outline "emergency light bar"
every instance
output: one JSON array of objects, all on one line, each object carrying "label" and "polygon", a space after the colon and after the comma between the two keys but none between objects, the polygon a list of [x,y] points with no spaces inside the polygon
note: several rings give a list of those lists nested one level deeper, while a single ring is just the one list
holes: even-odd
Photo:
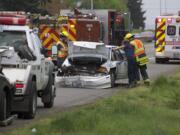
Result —
[{"label": "emergency light bar", "polygon": [[26,13],[22,11],[0,11],[0,16],[9,17],[26,17]]},{"label": "emergency light bar", "polygon": [[27,21],[26,13],[22,11],[0,11],[0,24],[7,25],[24,25],[28,22]]},{"label": "emergency light bar", "polygon": [[0,24],[7,25],[25,25],[27,21],[27,19],[25,18],[11,17],[4,17],[0,16]]}]

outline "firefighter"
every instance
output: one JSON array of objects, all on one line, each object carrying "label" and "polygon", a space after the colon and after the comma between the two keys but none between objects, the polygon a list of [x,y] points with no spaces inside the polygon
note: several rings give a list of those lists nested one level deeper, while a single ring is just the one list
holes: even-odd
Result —
[{"label": "firefighter", "polygon": [[66,45],[68,44],[68,35],[67,31],[62,31],[60,34],[60,38],[62,42]]},{"label": "firefighter", "polygon": [[129,40],[130,41],[130,45],[131,44],[134,46],[135,50],[134,54],[135,56],[138,69],[138,72],[136,74],[138,75],[136,75],[138,83],[140,82],[140,77],[139,70],[140,72],[145,84],[149,85],[150,83],[150,81],[147,71],[146,72],[147,68],[148,58],[145,52],[145,49],[143,44],[141,40],[135,38],[133,34],[129,33],[127,35],[126,33],[125,39]]},{"label": "firefighter", "polygon": [[67,56],[67,47],[63,42],[59,41],[57,43],[58,54],[57,59],[57,64],[58,68],[62,68],[61,67],[64,61]]},{"label": "firefighter", "polygon": [[135,51],[135,47],[131,44],[130,43],[126,38],[125,36],[123,43],[124,44],[120,46],[114,49],[114,50],[121,49],[121,48],[124,49],[126,57],[127,57],[128,67],[128,75],[129,83],[128,87],[131,88],[136,86],[136,82],[137,82],[136,78],[137,78],[136,76],[138,71],[138,67],[137,66],[135,57],[134,53]]}]

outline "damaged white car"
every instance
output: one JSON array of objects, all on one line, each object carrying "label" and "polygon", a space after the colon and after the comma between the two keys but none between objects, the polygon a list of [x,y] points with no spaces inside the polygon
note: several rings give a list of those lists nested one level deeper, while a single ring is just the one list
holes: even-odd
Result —
[{"label": "damaged white car", "polygon": [[62,66],[62,74],[56,78],[57,83],[62,86],[73,87],[95,88],[105,88],[114,87],[117,80],[122,79],[126,79],[127,77],[127,63],[124,52],[121,50],[113,50],[113,46],[105,46],[103,43],[93,42],[73,41],[75,42],[70,42],[68,48],[68,56],[64,62]]}]

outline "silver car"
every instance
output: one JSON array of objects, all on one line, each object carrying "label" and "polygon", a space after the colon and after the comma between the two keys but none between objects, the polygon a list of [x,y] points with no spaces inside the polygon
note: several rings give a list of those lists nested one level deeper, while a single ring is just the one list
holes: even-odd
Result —
[{"label": "silver car", "polygon": [[89,42],[78,41],[74,42],[70,42],[68,48],[68,56],[64,62],[62,66],[62,75],[56,78],[57,84],[64,86],[73,87],[97,88],[105,88],[114,87],[117,80],[122,79],[126,79],[127,77],[127,63],[125,55],[123,51],[121,50],[114,50],[112,49],[116,46],[107,46],[102,43],[94,42]]}]

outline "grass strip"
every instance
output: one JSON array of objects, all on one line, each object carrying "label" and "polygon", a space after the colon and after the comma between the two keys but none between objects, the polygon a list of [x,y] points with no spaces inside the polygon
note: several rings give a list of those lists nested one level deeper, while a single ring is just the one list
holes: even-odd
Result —
[{"label": "grass strip", "polygon": [[54,116],[49,118],[43,119],[26,127],[22,129],[18,129],[8,133],[5,135],[180,135],[180,74],[177,74],[173,76],[160,76],[154,81],[150,87],[141,86],[136,88],[130,89],[125,89],[121,90],[111,97],[98,101],[97,102],[84,107],[79,107],[67,112],[61,112]]}]

